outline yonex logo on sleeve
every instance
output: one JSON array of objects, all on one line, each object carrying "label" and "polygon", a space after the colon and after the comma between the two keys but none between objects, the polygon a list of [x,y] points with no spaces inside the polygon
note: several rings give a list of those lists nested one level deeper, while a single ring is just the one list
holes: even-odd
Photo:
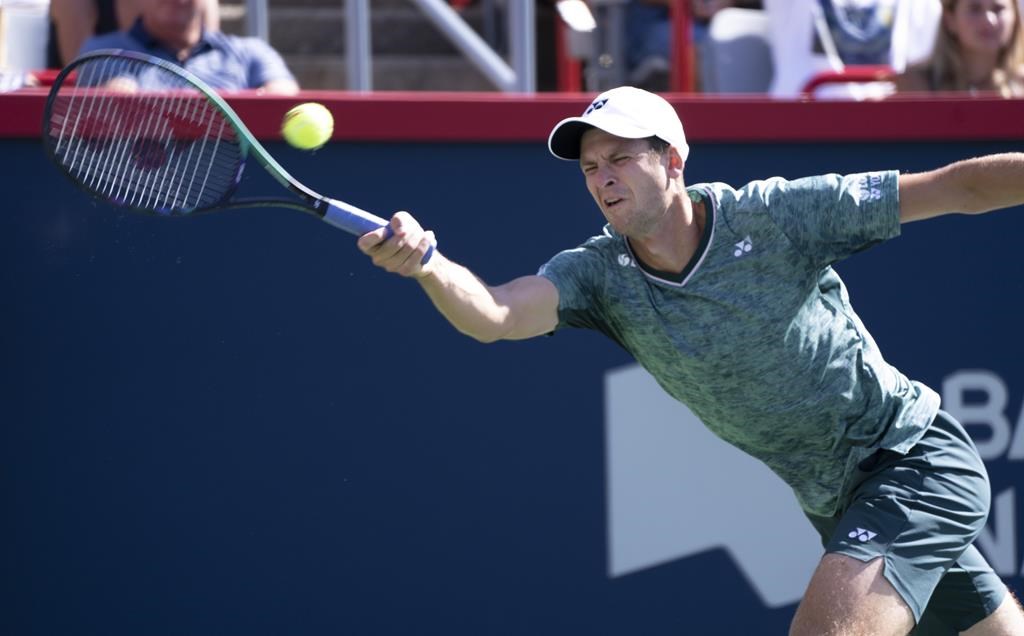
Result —
[{"label": "yonex logo on sleeve", "polygon": [[860,528],[856,528],[848,534],[848,538],[856,538],[862,542],[866,542],[871,540],[878,535],[877,534],[868,530]]},{"label": "yonex logo on sleeve", "polygon": [[620,266],[624,267],[635,266],[635,262],[629,255],[625,253],[621,253],[618,257],[618,262]]},{"label": "yonex logo on sleeve", "polygon": [[748,235],[741,241],[735,244],[736,249],[734,252],[734,257],[740,257],[752,250],[752,241],[750,236]]},{"label": "yonex logo on sleeve", "polygon": [[869,174],[861,177],[858,182],[859,194],[860,201],[879,201],[882,197],[882,176],[878,174]]}]

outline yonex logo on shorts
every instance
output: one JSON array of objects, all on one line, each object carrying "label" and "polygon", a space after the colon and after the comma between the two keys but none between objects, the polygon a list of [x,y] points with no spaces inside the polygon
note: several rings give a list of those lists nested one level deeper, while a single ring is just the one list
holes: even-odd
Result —
[{"label": "yonex logo on shorts", "polygon": [[860,528],[855,528],[855,530],[851,531],[848,535],[849,538],[856,538],[862,542],[866,542],[871,540],[878,535],[877,534],[868,530]]}]

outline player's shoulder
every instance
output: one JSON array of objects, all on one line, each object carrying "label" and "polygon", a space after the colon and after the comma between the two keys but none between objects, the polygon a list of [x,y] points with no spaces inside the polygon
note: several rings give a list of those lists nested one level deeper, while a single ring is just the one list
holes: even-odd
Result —
[{"label": "player's shoulder", "polygon": [[692,199],[701,196],[710,199],[715,208],[719,213],[729,215],[736,213],[742,214],[763,212],[771,202],[772,194],[781,188],[785,188],[786,180],[779,177],[752,181],[738,187],[722,182],[711,182],[695,184],[687,188]]},{"label": "player's shoulder", "polygon": [[575,247],[563,250],[555,254],[538,270],[538,274],[550,279],[562,291],[567,281],[573,281],[573,286],[604,279],[615,264],[628,265],[633,263],[623,238],[607,225],[601,233],[590,237]]},{"label": "player's shoulder", "polygon": [[593,260],[602,260],[611,255],[615,255],[622,251],[625,245],[625,239],[619,234],[609,225],[605,225],[600,233],[592,236],[588,238],[576,248],[566,251],[582,255],[586,255]]},{"label": "player's shoulder", "polygon": [[833,192],[842,188],[846,182],[853,180],[863,180],[869,173],[846,175],[835,173],[825,173],[790,179],[782,176],[777,176],[751,181],[738,188],[725,187],[717,190],[720,200],[724,202],[733,202],[738,205],[749,207],[769,207],[783,199],[790,200],[804,196],[813,197],[825,192]]},{"label": "player's shoulder", "polygon": [[603,262],[616,259],[619,253],[623,251],[625,244],[624,240],[610,225],[606,225],[599,234],[591,236],[575,247],[563,250],[558,253],[550,260],[561,263],[574,262],[578,263],[585,262],[591,267],[599,267]]}]

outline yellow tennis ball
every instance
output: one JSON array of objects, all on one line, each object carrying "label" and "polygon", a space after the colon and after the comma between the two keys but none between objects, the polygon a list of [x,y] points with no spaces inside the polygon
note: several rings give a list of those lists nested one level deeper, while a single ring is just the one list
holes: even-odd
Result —
[{"label": "yellow tennis ball", "polygon": [[294,107],[285,114],[282,124],[281,132],[285,140],[294,147],[305,150],[314,150],[324,145],[330,138],[333,132],[333,118],[329,110],[321,104],[309,102]]}]

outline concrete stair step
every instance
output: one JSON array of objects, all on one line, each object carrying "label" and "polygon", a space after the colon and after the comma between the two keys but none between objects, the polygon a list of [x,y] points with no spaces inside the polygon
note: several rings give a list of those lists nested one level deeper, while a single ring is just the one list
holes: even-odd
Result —
[{"label": "concrete stair step", "polygon": [[[443,55],[421,55],[413,56],[377,55],[372,60],[372,81],[374,90],[439,91],[495,91],[494,85],[468,61],[460,57]],[[287,57],[287,62],[301,85],[308,88],[329,89],[344,89],[348,87],[345,60],[341,57],[318,55],[295,55]]]},{"label": "concrete stair step", "polygon": [[[414,90],[491,91],[497,90],[420,11],[410,0],[370,0],[373,85],[374,90]],[[303,87],[311,89],[345,89],[345,0],[269,0],[270,42],[283,56]],[[224,32],[244,35],[246,31],[245,6],[243,0],[221,0],[221,21]],[[539,1],[537,8],[538,18],[538,58],[542,60],[551,53],[544,48],[554,36],[548,26],[552,21],[552,10]],[[487,17],[482,6],[471,6],[459,13],[477,33],[483,33]],[[538,86],[541,91],[553,82],[553,71],[542,62],[538,66]]]},{"label": "concrete stair step", "polygon": [[[339,7],[305,7],[290,6],[271,9],[270,42],[281,54],[344,53],[346,44],[345,23],[345,11]],[[374,53],[401,54],[458,54],[457,50],[436,27],[413,8],[375,10],[371,12],[371,45]],[[467,22],[479,33],[482,28],[482,18],[479,11],[466,14]]]},{"label": "concrete stair step", "polygon": [[[344,8],[346,0],[269,0],[267,5],[273,10],[280,7],[329,7]],[[368,4],[370,9],[371,14],[378,9],[405,8],[414,8],[414,4],[409,0],[369,0]]]}]

